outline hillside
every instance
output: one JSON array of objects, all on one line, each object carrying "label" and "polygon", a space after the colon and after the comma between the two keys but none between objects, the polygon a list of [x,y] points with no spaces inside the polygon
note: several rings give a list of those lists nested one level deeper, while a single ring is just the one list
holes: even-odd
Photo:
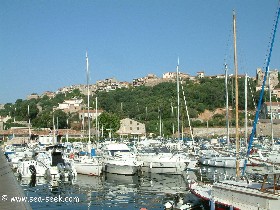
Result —
[{"label": "hillside", "polygon": [[[107,114],[105,120],[120,119],[127,117],[137,120],[146,124],[147,132],[159,133],[159,118],[161,118],[164,132],[169,136],[172,132],[172,126],[176,126],[177,116],[177,88],[175,83],[169,82],[165,82],[152,87],[143,86],[132,88],[123,88],[108,92],[98,92],[94,95],[90,97],[91,105],[95,107],[94,103],[96,96],[98,99],[98,109],[102,109]],[[192,126],[199,127],[206,126],[207,120],[209,126],[225,126],[225,85],[223,79],[216,79],[204,78],[195,82],[187,80],[183,81],[183,89],[180,88],[180,120],[183,121],[185,127],[188,127],[186,109],[187,105],[190,118],[192,119]],[[66,99],[77,98],[82,98],[86,107],[87,97],[77,89],[65,94],[59,94],[52,98],[45,96],[42,98],[27,100],[18,99],[14,104],[5,104],[4,109],[0,110],[0,116],[6,116],[8,115],[12,117],[5,125],[5,129],[14,126],[13,120],[20,121],[28,121],[29,118],[34,128],[52,127],[53,118],[59,118],[59,128],[67,128],[67,118],[69,123],[68,126],[76,124],[76,129],[80,129],[78,115],[74,114],[65,113],[60,110],[53,112],[53,107],[61,103]],[[239,81],[239,107],[241,114],[244,107],[244,78]],[[230,81],[228,85],[229,93],[229,105],[231,106],[234,102],[234,94],[233,85]],[[257,98],[255,92],[248,94],[248,109],[254,110],[254,105],[253,98]],[[250,89],[255,90],[253,81],[248,81],[253,85]],[[240,114],[241,122],[244,115]],[[231,124],[234,124],[234,120],[231,120]],[[28,115],[28,105],[30,111]],[[111,123],[107,123],[109,127]],[[229,113],[232,115],[233,111]]]}]

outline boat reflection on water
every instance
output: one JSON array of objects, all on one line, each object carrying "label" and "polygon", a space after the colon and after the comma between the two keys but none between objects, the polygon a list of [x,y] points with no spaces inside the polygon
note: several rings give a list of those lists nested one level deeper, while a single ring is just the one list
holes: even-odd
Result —
[{"label": "boat reflection on water", "polygon": [[139,188],[141,191],[146,192],[156,192],[170,194],[182,193],[186,193],[187,192],[185,180],[183,176],[181,175],[160,174],[148,173],[144,173],[142,177],[141,178],[141,182]]},{"label": "boat reflection on water", "polygon": [[97,176],[93,176],[83,175],[79,174],[77,177],[76,181],[73,183],[80,188],[86,188],[90,189],[94,191],[97,191],[102,188],[102,177]]},{"label": "boat reflection on water", "polygon": [[110,183],[114,183],[124,185],[124,184],[127,185],[138,185],[139,183],[139,179],[138,175],[129,175],[115,174],[108,173],[104,174],[104,176],[105,182]]},{"label": "boat reflection on water", "polygon": [[[195,209],[189,207],[196,205],[199,200],[189,192],[186,182],[186,174],[182,175],[158,174],[147,173],[130,176],[113,174],[106,173],[99,177],[83,175],[78,174],[77,178],[70,182],[58,180],[47,180],[42,177],[38,177],[34,180],[28,179],[22,179],[20,182],[24,189],[27,196],[70,196],[79,198],[79,202],[73,203],[55,203],[57,202],[48,203],[44,202],[40,203],[31,203],[31,207],[35,209],[63,209],[67,208],[68,210],[80,208],[81,209],[137,209],[144,208],[156,210],[163,209],[168,202],[172,203],[174,208],[188,205],[188,209]],[[195,172],[191,172],[188,176],[195,176]]]},{"label": "boat reflection on water", "polygon": [[36,177],[24,177],[20,179],[18,179],[21,185],[24,186],[33,187],[47,184],[48,181],[43,177],[38,177],[34,176]]},{"label": "boat reflection on water", "polygon": [[151,193],[162,194],[163,196],[162,202],[165,209],[201,209],[201,203],[199,198],[194,195],[188,190],[186,182],[188,177],[191,177],[192,179],[196,179],[196,174],[192,171],[185,171],[181,175],[159,174],[148,173],[144,174],[141,178],[141,183],[139,189],[144,193]]}]

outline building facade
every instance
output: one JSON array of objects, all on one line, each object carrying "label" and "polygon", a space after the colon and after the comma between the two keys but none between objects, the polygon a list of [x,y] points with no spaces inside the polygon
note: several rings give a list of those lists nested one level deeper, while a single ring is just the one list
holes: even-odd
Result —
[{"label": "building facade", "polygon": [[90,111],[86,110],[83,110],[79,111],[79,118],[80,120],[87,119],[88,117],[88,115],[91,119],[95,119],[95,118],[100,116],[103,112],[103,110],[88,110]]},{"label": "building facade", "polygon": [[65,112],[69,112],[72,113],[80,111],[82,109],[82,105],[83,99],[69,99],[71,100],[66,100],[62,103],[60,103],[59,102],[58,107],[54,107],[54,110],[61,110]]},{"label": "building facade", "polygon": [[138,121],[127,118],[120,120],[120,129],[116,132],[121,136],[145,136],[146,134],[145,124],[138,122]]},{"label": "building facade", "polygon": [[280,119],[280,103],[278,102],[266,102],[263,104],[262,111],[262,118],[265,119],[270,119],[272,114],[272,119]]},{"label": "building facade", "polygon": [[[265,85],[268,89],[269,81],[269,80],[270,77],[270,84],[273,90],[274,88],[279,82],[278,74],[278,70],[276,69],[274,70],[270,70],[268,76],[269,77],[268,79],[267,77]],[[261,68],[257,68],[256,78],[257,80],[257,90],[259,90],[263,83],[264,78],[265,74],[265,72],[263,72]]]}]

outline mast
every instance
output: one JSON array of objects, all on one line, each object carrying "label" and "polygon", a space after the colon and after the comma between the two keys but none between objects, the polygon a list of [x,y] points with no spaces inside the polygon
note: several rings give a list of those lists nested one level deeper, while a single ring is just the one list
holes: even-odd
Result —
[{"label": "mast", "polygon": [[161,110],[162,109],[158,108],[159,116],[159,134],[161,138],[162,136],[162,123],[161,114]]},{"label": "mast", "polygon": [[245,145],[247,148],[247,143],[248,143],[247,139],[248,133],[247,128],[248,130],[247,126],[248,122],[247,111],[248,106],[247,103],[247,79],[248,77],[246,72],[245,77],[245,91],[244,89],[245,93],[245,98],[244,96],[245,100]]},{"label": "mast", "polygon": [[68,128],[69,124],[69,119],[68,117],[66,122],[67,124],[67,131],[66,138],[66,142],[68,142],[69,138],[69,132]]},{"label": "mast", "polygon": [[177,77],[177,120],[178,136],[178,141],[180,138],[180,117],[179,119],[180,115],[180,104],[179,89],[179,58],[178,56],[177,69],[176,67]]},{"label": "mast", "polygon": [[53,114],[53,120],[52,118],[53,122],[53,139],[52,144],[54,145],[56,143],[55,140],[56,135],[55,134],[56,131],[54,119],[54,112]]},{"label": "mast", "polygon": [[30,109],[28,104],[28,124],[29,138],[29,143],[31,140],[31,128],[30,115]]},{"label": "mast", "polygon": [[96,95],[96,99],[95,114],[95,119],[96,133],[96,141],[98,141],[99,137],[98,121],[98,111],[97,110],[98,106],[97,102],[98,102],[97,96]]},{"label": "mast", "polygon": [[89,65],[87,51],[86,54],[86,67],[87,83],[87,104],[88,120],[88,143],[90,143],[90,119],[89,110],[90,104],[89,104],[90,102],[89,97],[90,93],[89,88]]},{"label": "mast", "polygon": [[259,114],[261,109],[262,101],[264,93],[264,88],[268,73],[271,57],[272,52],[275,38],[276,33],[279,19],[280,13],[280,5],[278,5],[277,14],[273,30],[273,34],[272,39],[270,43],[269,54],[266,61],[266,68],[261,91],[260,93],[260,97],[259,99],[257,108],[253,124],[252,133],[251,131],[246,157],[242,173],[243,176],[245,174],[247,161],[249,156],[253,141],[253,138],[256,132],[256,128],[259,117]]},{"label": "mast", "polygon": [[235,135],[236,141],[236,175],[237,179],[238,179],[240,175],[239,164],[239,150],[240,146],[239,137],[239,128],[238,123],[239,125],[238,118],[238,71],[237,54],[236,37],[236,20],[235,11],[233,11],[233,21],[234,45],[234,59],[235,77],[235,105],[236,115],[235,120],[236,118],[236,137]]},{"label": "mast", "polygon": [[268,66],[269,76],[268,78],[269,92],[270,108],[270,116],[271,130],[271,134],[272,148],[274,148],[274,140],[273,127],[273,123],[272,108],[272,98],[271,94],[272,90],[271,85],[271,80],[269,68]]},{"label": "mast", "polygon": [[[230,143],[229,136],[229,119],[228,104],[228,80],[227,82],[228,76],[228,71],[227,64],[225,64],[225,82],[226,98],[226,118],[227,134],[227,144],[229,148]],[[207,122],[207,128],[208,126],[208,120]]]}]

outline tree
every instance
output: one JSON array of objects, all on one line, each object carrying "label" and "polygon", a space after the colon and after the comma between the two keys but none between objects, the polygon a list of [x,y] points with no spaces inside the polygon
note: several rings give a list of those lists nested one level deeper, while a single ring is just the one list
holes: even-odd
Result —
[{"label": "tree", "polygon": [[53,115],[54,117],[56,128],[65,129],[67,128],[67,119],[68,117],[66,113],[61,110],[57,110],[55,111],[54,111]]},{"label": "tree", "polygon": [[99,117],[99,121],[100,127],[103,127],[103,132],[105,136],[109,136],[109,132],[111,131],[113,135],[120,127],[120,119],[116,114],[107,112],[103,112]]}]

